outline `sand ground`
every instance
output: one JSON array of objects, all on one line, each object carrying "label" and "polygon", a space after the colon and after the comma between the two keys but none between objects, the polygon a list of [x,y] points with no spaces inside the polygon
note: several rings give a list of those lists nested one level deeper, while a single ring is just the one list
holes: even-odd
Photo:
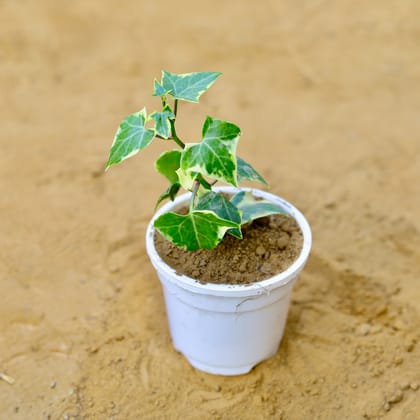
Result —
[{"label": "sand ground", "polygon": [[[0,371],[15,379],[13,384],[0,379],[0,419],[5,419],[406,419],[420,419],[420,217],[420,4],[417,0],[329,1],[149,1],[112,1],[0,0],[0,116],[1,138],[0,171]],[[197,372],[171,347],[160,286],[145,252],[144,234],[155,200],[166,185],[149,163],[163,150],[159,144],[103,175],[103,167],[116,127],[124,116],[145,106],[150,110],[159,105],[151,95],[153,77],[160,77],[161,68],[174,72],[217,70],[224,73],[199,105],[180,108],[179,131],[188,139],[196,139],[206,114],[236,122],[244,131],[238,150],[270,181],[272,191],[290,200],[306,214],[313,228],[314,242],[312,256],[294,291],[285,337],[277,354],[245,376],[226,378]]]}]

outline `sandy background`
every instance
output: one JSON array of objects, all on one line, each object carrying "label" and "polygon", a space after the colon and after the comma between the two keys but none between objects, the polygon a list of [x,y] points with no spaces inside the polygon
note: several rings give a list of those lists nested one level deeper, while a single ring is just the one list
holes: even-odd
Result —
[{"label": "sandy background", "polygon": [[[312,419],[420,419],[420,218],[420,4],[417,0],[373,1],[178,1],[117,1],[0,0],[0,371],[14,378],[14,385],[0,379],[0,419]],[[150,162],[162,149],[157,145],[104,175],[102,171],[115,130],[123,117],[145,105],[151,110],[159,105],[151,95],[153,77],[160,77],[161,68],[174,72],[219,71],[225,73],[203,98],[201,106],[185,106],[180,109],[179,132],[187,139],[195,139],[206,114],[232,120],[244,130],[238,151],[271,182],[271,191],[291,201],[306,214],[313,228],[314,246],[311,258],[294,292],[285,338],[277,355],[244,377],[224,378],[197,372],[170,346],[160,285],[145,253],[144,234],[155,200],[167,183],[155,174]]]}]

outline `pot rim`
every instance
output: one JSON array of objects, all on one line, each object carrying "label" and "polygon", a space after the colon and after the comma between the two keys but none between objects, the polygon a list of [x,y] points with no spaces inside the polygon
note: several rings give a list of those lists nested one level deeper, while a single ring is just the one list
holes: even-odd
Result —
[{"label": "pot rim", "polygon": [[310,226],[306,219],[300,211],[286,200],[278,196],[256,188],[221,186],[213,188],[216,191],[222,191],[228,193],[236,193],[240,191],[250,191],[254,196],[273,201],[283,207],[285,211],[295,219],[301,229],[303,236],[303,246],[300,254],[293,264],[284,271],[264,280],[244,285],[238,284],[226,284],[202,283],[195,279],[182,274],[179,274],[162,259],[155,248],[154,243],[154,220],[162,214],[175,209],[180,206],[190,197],[191,193],[187,192],[179,196],[173,201],[168,202],[157,211],[149,222],[146,233],[146,248],[152,263],[156,269],[165,272],[169,280],[176,285],[192,292],[201,294],[217,296],[250,296],[263,294],[267,294],[272,290],[285,285],[294,280],[305,265],[309,255],[312,243],[312,236]]}]

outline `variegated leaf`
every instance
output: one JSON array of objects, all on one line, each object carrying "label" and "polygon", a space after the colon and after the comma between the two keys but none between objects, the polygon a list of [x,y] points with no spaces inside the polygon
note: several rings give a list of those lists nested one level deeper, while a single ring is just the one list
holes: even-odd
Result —
[{"label": "variegated leaf", "polygon": [[146,110],[144,107],[142,110],[126,117],[121,123],[115,135],[113,143],[111,147],[109,158],[106,165],[106,170],[112,165],[116,164],[134,155],[149,145],[155,135],[155,130],[146,128],[145,124],[147,120],[147,115]]},{"label": "variegated leaf", "polygon": [[156,209],[162,201],[169,198],[172,202],[174,200],[181,187],[181,185],[177,182],[175,183],[170,185],[165,192],[162,193],[159,197],[156,203],[155,208]]},{"label": "variegated leaf", "polygon": [[158,172],[165,176],[172,184],[178,182],[179,180],[178,176],[176,171],[177,171],[180,165],[181,154],[181,150],[173,150],[162,153],[156,161],[155,166]]},{"label": "variegated leaf", "polygon": [[199,143],[188,143],[182,153],[180,169],[187,175],[196,172],[209,177],[237,187],[237,175],[236,152],[237,143],[239,139],[240,131],[239,127],[229,122],[207,117],[203,127],[203,140]]},{"label": "variegated leaf", "polygon": [[169,138],[171,134],[171,129],[170,120],[176,118],[170,107],[166,104],[162,112],[154,112],[150,115],[155,121],[155,129],[156,133],[165,139]]},{"label": "variegated leaf", "polygon": [[189,251],[194,251],[202,248],[207,249],[212,249],[220,242],[228,229],[233,228],[239,228],[239,224],[231,221],[225,220],[219,217],[215,213],[208,211],[193,211],[186,215],[181,215],[171,212],[165,213],[157,218],[154,223],[155,228],[166,238],[176,244],[177,246],[182,247]]},{"label": "variegated leaf", "polygon": [[167,94],[168,93],[160,83],[155,79],[154,82],[154,89],[153,96],[163,96]]},{"label": "variegated leaf", "polygon": [[[223,219],[232,221],[236,223],[241,224],[241,215],[239,211],[236,206],[231,203],[228,198],[221,194],[213,191],[202,194],[200,197],[195,207],[195,210],[208,210],[214,212],[218,216]],[[228,233],[240,239],[242,238],[242,234],[240,229],[230,229]]]},{"label": "variegated leaf", "polygon": [[198,102],[201,95],[209,89],[209,88],[222,73],[216,72],[199,72],[180,74],[174,74],[166,71],[162,71],[162,79],[161,84],[155,81],[155,94],[159,96],[166,94],[169,94],[176,99],[192,102]]},{"label": "variegated leaf", "polygon": [[241,182],[247,180],[252,181],[256,181],[262,183],[263,185],[267,185],[267,184],[263,177],[248,163],[244,160],[239,157],[237,157],[238,175],[238,182]]},{"label": "variegated leaf", "polygon": [[232,197],[231,201],[242,213],[242,224],[244,224],[261,217],[267,216],[273,214],[287,214],[284,209],[280,206],[274,203],[267,200],[262,200],[255,198],[251,192],[247,191],[241,191]]}]

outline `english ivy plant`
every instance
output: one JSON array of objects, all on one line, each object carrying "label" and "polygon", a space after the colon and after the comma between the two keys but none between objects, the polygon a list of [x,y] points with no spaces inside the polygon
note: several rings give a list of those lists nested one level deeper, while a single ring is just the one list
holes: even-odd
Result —
[{"label": "english ivy plant", "polygon": [[153,140],[168,141],[168,145],[175,143],[176,148],[166,151],[155,161],[155,169],[169,181],[168,188],[158,197],[157,206],[165,199],[174,200],[181,188],[191,192],[188,214],[183,215],[169,211],[157,218],[154,223],[155,228],[166,238],[179,246],[191,251],[203,248],[213,249],[227,233],[241,240],[241,225],[270,214],[285,213],[282,208],[266,200],[256,200],[251,193],[244,191],[239,192],[229,199],[224,195],[213,190],[212,186],[219,181],[237,187],[241,181],[255,181],[266,185],[265,179],[248,163],[236,155],[236,150],[241,132],[239,127],[230,122],[208,116],[205,120],[202,129],[201,140],[196,142],[184,142],[179,136],[176,129],[179,101],[198,103],[201,95],[206,92],[221,74],[217,72],[197,72],[177,75],[163,70],[161,81],[155,80],[153,96],[161,97],[161,110],[148,114],[145,108],[126,117],[120,124],[111,147],[106,169],[136,154],[150,144]]}]

